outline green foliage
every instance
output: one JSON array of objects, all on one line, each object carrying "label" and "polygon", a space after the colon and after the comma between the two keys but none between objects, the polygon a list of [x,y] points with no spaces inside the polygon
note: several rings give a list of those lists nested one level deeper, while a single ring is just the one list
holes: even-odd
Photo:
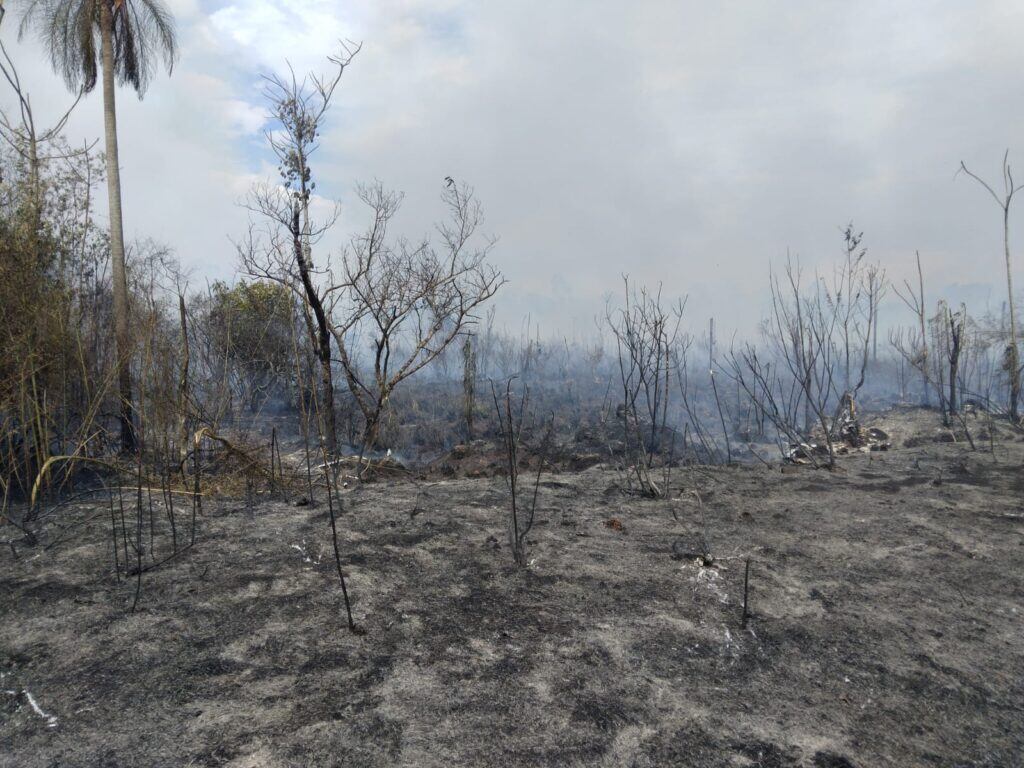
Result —
[{"label": "green foliage", "polygon": [[75,433],[90,423],[105,395],[102,383],[110,362],[110,346],[97,330],[105,325],[109,310],[109,289],[106,283],[107,235],[97,228],[89,211],[89,187],[101,176],[94,173],[96,160],[84,154],[67,156],[62,163],[42,163],[38,175],[32,174],[16,153],[0,157],[0,387],[0,485],[20,492],[47,455],[76,441]]},{"label": "green foliage", "polygon": [[274,282],[241,280],[233,286],[217,281],[211,288],[211,302],[208,322],[214,346],[220,354],[237,394],[249,403],[253,411],[269,397],[282,394],[293,372],[293,313],[292,296],[286,287]]}]

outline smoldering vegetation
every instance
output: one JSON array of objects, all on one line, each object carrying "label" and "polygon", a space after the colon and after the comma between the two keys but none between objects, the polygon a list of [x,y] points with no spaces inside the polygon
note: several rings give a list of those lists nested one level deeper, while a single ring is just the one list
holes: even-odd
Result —
[{"label": "smoldering vegetation", "polygon": [[[109,156],[36,125],[10,58],[2,66],[21,108],[0,123],[0,455],[3,625],[0,631],[0,739],[4,761],[18,765],[719,765],[726,766],[1013,765],[1023,750],[1022,478],[1021,369],[1007,230],[1007,303],[994,314],[927,294],[927,272],[918,256],[915,280],[893,284],[852,222],[841,230],[831,268],[813,273],[794,258],[774,267],[766,286],[770,310],[759,328],[723,339],[714,319],[688,316],[684,286],[639,285],[624,276],[588,338],[562,338],[525,320],[517,331],[494,324],[503,284],[481,203],[470,186],[449,177],[440,187],[441,219],[428,235],[398,231],[403,195],[374,182],[357,188],[370,225],[347,242],[333,240],[338,212],[314,203],[316,151],[357,44],[328,58],[324,74],[266,78],[264,96],[274,124],[266,139],[280,173],[250,190],[251,227],[235,236],[238,279],[198,286],[168,250],[152,240],[124,243],[119,224],[97,216],[97,194],[120,199]],[[1004,159],[1005,195],[963,168],[1007,212],[1017,189]],[[879,316],[894,305],[906,307],[905,324]]]}]

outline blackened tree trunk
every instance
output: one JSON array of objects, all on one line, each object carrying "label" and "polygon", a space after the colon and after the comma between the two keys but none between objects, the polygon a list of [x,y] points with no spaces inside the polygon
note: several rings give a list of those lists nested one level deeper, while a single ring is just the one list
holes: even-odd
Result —
[{"label": "blackened tree trunk", "polygon": [[1009,340],[1006,363],[1010,380],[1010,417],[1016,423],[1019,418],[1019,405],[1021,390],[1021,368],[1017,343],[1017,331],[1012,276],[1011,256],[1009,245],[1009,200],[1004,208],[1004,245],[1007,280],[1009,311]]},{"label": "blackened tree trunk", "polygon": [[313,312],[316,323],[316,354],[320,364],[321,384],[321,415],[325,448],[328,455],[335,455],[337,451],[337,440],[333,380],[331,364],[331,335],[325,311],[321,300],[312,281],[309,265],[305,257],[303,245],[303,233],[300,221],[300,205],[294,204],[292,213],[291,232],[295,256],[307,301]]}]

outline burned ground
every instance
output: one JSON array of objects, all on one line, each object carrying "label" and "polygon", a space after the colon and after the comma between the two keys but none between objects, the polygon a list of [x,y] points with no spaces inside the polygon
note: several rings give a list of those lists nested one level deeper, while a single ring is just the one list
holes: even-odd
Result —
[{"label": "burned ground", "polygon": [[[239,766],[665,766],[1016,766],[1024,762],[1024,442],[1008,439],[996,444],[996,457],[962,443],[914,442],[899,434],[892,452],[843,457],[839,471],[755,466],[677,469],[671,500],[644,500],[621,491],[619,474],[605,467],[544,475],[527,570],[513,568],[503,522],[507,493],[500,477],[378,482],[345,491],[341,543],[361,637],[346,631],[324,506],[298,507],[286,500],[207,502],[198,547],[144,577],[138,611],[129,613],[135,582],[114,582],[102,504],[82,502],[60,510],[61,524],[81,521],[60,544],[6,551],[0,594],[0,764],[16,766]],[[708,568],[686,555],[703,536],[695,490],[700,492],[713,561]],[[751,557],[751,618],[741,627],[744,558]]]}]

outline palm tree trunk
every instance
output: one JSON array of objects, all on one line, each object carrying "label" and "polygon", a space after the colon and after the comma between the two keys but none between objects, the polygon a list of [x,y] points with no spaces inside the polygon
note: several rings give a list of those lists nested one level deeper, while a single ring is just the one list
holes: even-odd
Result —
[{"label": "palm tree trunk", "polygon": [[115,101],[113,34],[113,18],[110,3],[105,0],[100,0],[100,17],[101,43],[107,185],[108,189],[116,356],[120,401],[119,417],[121,445],[126,452],[136,447],[136,436],[133,417],[130,357],[131,346],[128,315],[128,292],[126,274],[117,135]]}]

